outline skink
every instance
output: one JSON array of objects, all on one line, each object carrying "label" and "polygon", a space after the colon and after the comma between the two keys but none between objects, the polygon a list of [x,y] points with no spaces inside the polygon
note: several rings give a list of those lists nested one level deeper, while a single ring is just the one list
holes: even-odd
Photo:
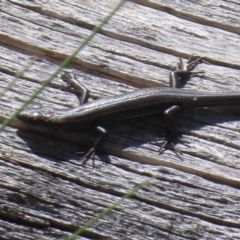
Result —
[{"label": "skink", "polygon": [[[71,73],[65,73],[62,79],[81,94],[80,101],[80,106],[76,108],[68,110],[58,110],[48,106],[43,106],[38,104],[30,105],[22,111],[18,118],[29,123],[42,125],[56,128],[71,129],[85,128],[95,126],[100,133],[100,137],[95,141],[94,145],[82,159],[84,163],[91,158],[94,158],[96,149],[102,140],[104,135],[107,133],[105,129],[98,126],[104,123],[116,121],[148,115],[152,115],[158,113],[163,113],[167,121],[169,132],[175,134],[176,128],[171,115],[180,110],[185,109],[230,105],[235,105],[240,104],[240,92],[234,93],[209,93],[186,90],[177,88],[179,80],[183,80],[191,76],[201,73],[192,71],[198,63],[202,62],[202,58],[191,57],[186,65],[180,61],[178,70],[171,72],[170,76],[171,88],[159,87],[141,89],[128,93],[122,95],[105,98],[100,99],[90,103],[86,103],[88,92],[79,82],[76,75]],[[172,139],[171,135],[163,144],[164,146]]]}]

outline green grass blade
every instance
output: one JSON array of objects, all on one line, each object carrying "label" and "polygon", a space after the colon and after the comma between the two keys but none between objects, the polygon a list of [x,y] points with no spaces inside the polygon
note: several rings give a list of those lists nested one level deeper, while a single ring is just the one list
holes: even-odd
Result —
[{"label": "green grass blade", "polygon": [[141,189],[145,187],[149,184],[151,179],[147,180],[146,180],[141,183],[133,188],[132,190],[125,194],[124,194],[122,198],[121,198],[113,204],[111,205],[100,213],[93,219],[88,222],[82,227],[76,231],[73,235],[66,239],[69,240],[73,240],[78,236],[83,233],[86,229],[94,225],[98,220],[102,218],[118,206],[122,203],[127,199],[131,197],[137,192]]}]

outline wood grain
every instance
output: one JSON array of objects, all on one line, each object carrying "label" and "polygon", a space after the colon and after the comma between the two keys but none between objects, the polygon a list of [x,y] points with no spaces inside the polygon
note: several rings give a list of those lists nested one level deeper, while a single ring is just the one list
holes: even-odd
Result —
[{"label": "wood grain", "polygon": [[[65,239],[104,209],[114,203],[135,186],[145,180],[150,179],[150,184],[138,192],[86,231],[78,239],[240,239],[240,190],[240,161],[239,157],[240,141],[240,119],[237,107],[227,111],[216,109],[197,109],[179,114],[175,119],[185,144],[179,142],[175,145],[182,153],[179,158],[171,149],[159,154],[159,145],[152,142],[163,132],[162,117],[152,116],[138,120],[131,120],[107,125],[109,137],[98,154],[95,168],[89,163],[83,167],[76,152],[91,145],[97,135],[93,130],[83,130],[79,132],[54,131],[16,121],[0,133],[0,192],[0,233],[3,239]],[[90,91],[90,102],[102,97],[117,95],[148,86],[168,86],[168,73],[176,65],[179,57],[187,58],[192,54],[203,56],[210,64],[200,64],[197,69],[202,69],[206,71],[202,78],[196,77],[185,84],[184,88],[202,91],[235,91],[240,88],[239,75],[240,64],[239,53],[239,3],[235,1],[171,1],[155,0],[137,1],[125,2],[125,4],[78,55],[67,69],[77,73],[83,83]],[[95,25],[99,24],[117,3],[116,0],[90,1],[26,1],[12,0],[0,2],[0,91],[12,81],[14,75],[24,67],[34,57],[38,58],[21,79],[17,80],[10,91],[5,93],[0,102],[0,121],[6,119],[43,83],[66,57],[88,36]],[[66,86],[59,76],[33,101],[61,109],[76,107],[78,103],[73,91]],[[111,159],[111,164],[104,163]]]}]

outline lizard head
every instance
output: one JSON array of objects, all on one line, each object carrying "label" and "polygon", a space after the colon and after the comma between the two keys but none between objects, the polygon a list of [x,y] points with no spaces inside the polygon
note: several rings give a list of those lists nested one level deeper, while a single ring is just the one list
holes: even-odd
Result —
[{"label": "lizard head", "polygon": [[53,108],[39,104],[33,104],[24,108],[18,116],[18,120],[19,119],[25,122],[35,124],[43,124],[51,121],[51,120],[55,115],[55,111]]}]

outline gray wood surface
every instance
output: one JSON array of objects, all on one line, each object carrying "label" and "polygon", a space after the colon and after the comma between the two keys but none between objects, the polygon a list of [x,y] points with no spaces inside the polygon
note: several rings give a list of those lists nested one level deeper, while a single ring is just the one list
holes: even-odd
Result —
[{"label": "gray wood surface", "polygon": [[[156,116],[146,117],[140,120],[131,120],[107,125],[109,137],[98,154],[95,169],[89,161],[83,168],[76,153],[81,148],[90,147],[97,135],[93,130],[82,130],[78,132],[67,132],[45,129],[40,126],[29,126],[19,121],[13,123],[0,133],[0,239],[67,239],[73,232],[144,180],[151,179],[150,184],[111,212],[76,239],[189,239],[240,239],[240,124],[239,107],[223,109],[196,109],[176,115],[176,123],[182,134],[183,143],[179,142],[175,145],[182,153],[180,158],[171,149],[159,154],[159,144],[153,143],[163,130],[162,119]],[[192,54],[203,56],[210,64],[200,64],[197,69],[206,71],[202,78],[194,77],[183,88],[204,91],[237,91],[240,87],[239,77],[240,73],[239,1],[195,1],[133,0],[126,3],[78,55],[67,69],[77,73],[82,82],[90,91],[90,102],[102,97],[117,95],[148,86],[168,86],[168,73],[176,65],[179,57],[186,59]],[[90,34],[93,27],[99,24],[119,1],[113,0],[96,1],[92,0],[37,1],[3,0],[0,5],[0,92],[10,83],[17,72],[23,69],[34,56],[38,58],[26,73],[0,99],[0,121],[6,120],[49,76],[68,55]],[[59,76],[33,101],[61,109],[76,107],[78,102],[74,92],[68,89]],[[112,160],[110,165],[102,161]]]}]

